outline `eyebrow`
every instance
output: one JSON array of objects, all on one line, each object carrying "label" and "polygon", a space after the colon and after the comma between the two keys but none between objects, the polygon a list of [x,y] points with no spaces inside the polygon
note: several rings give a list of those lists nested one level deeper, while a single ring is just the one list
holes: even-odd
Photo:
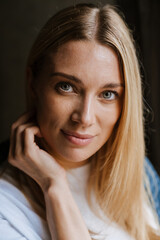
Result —
[{"label": "eyebrow", "polygon": [[[51,74],[51,77],[57,76],[61,76],[68,79],[73,81],[77,83],[83,84],[83,83],[79,78],[75,77],[75,76],[60,72],[55,72]],[[102,88],[111,88],[124,87],[124,84],[122,83],[109,83],[105,84]]]}]

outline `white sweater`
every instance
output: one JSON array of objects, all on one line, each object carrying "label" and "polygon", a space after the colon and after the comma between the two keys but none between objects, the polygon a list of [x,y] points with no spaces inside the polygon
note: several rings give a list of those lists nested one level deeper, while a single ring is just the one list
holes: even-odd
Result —
[{"label": "white sweater", "polygon": [[[24,194],[11,183],[4,179],[0,179],[0,240],[51,240],[49,232],[47,223],[42,218],[37,215],[31,206]],[[85,194],[87,177],[88,179],[89,164],[82,167],[74,169],[68,171],[67,176],[71,191],[76,202],[79,208],[88,229],[98,234],[91,236],[96,239],[111,240],[129,240],[133,239],[116,224],[111,222],[106,219],[106,222],[103,221],[94,214],[90,208],[87,202]],[[98,207],[93,196],[93,198],[95,208]],[[98,210],[101,216],[101,213],[99,209]]]}]

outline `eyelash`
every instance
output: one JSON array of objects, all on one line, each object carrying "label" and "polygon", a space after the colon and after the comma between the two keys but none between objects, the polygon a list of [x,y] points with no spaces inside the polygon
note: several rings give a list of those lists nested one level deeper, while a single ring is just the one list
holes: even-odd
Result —
[{"label": "eyelash", "polygon": [[112,90],[108,90],[101,93],[101,95],[104,95],[105,93],[109,93],[115,96],[114,97],[113,99],[108,99],[104,98],[104,99],[109,101],[114,100],[119,96],[118,92]]},{"label": "eyelash", "polygon": [[[75,88],[73,85],[67,82],[59,82],[56,86],[56,90],[58,90],[60,92],[69,93],[73,92],[73,91]],[[62,86],[65,86],[63,85],[70,86],[72,89],[72,91],[65,91],[63,88],[62,90]]]},{"label": "eyelash", "polygon": [[[65,94],[70,93],[76,92],[76,88],[70,83],[66,82],[59,82],[56,86],[56,90],[61,93],[67,93]],[[112,101],[119,97],[119,95],[117,91],[109,90],[107,90],[105,91],[100,94],[104,100],[108,101]],[[107,99],[102,96],[106,93],[109,93],[115,96],[114,97],[113,99]],[[72,88],[71,91],[67,91],[63,89],[62,90],[62,86],[64,86],[64,85],[68,86]]]}]

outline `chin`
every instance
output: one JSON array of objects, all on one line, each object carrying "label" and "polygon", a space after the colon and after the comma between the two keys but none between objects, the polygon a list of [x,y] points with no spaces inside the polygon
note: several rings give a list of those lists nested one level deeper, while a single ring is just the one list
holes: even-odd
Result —
[{"label": "chin", "polygon": [[73,150],[68,152],[68,151],[65,152],[64,150],[63,153],[59,153],[55,155],[59,155],[59,157],[57,156],[62,161],[74,163],[78,163],[83,162],[89,159],[95,152],[91,153],[87,153],[86,151],[82,151],[82,149],[71,149]]}]

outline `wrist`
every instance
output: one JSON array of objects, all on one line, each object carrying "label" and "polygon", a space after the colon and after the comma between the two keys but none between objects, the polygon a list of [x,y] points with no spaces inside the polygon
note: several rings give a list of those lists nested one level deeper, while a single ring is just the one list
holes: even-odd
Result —
[{"label": "wrist", "polygon": [[42,190],[44,194],[44,196],[55,196],[63,193],[64,191],[69,189],[68,184],[67,178],[66,177],[62,177],[59,179],[48,179],[45,183],[42,188]]}]

